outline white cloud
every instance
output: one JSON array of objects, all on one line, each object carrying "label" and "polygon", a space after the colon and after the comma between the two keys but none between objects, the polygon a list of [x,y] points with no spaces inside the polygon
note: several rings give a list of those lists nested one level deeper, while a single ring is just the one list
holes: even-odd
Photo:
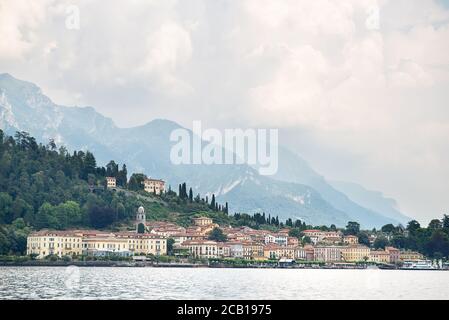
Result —
[{"label": "white cloud", "polygon": [[21,59],[25,53],[32,49],[35,41],[38,36],[36,30],[40,24],[44,21],[46,14],[46,7],[49,2],[44,0],[40,2],[28,1],[23,0],[11,1],[2,0],[0,4],[0,59],[10,60],[13,59]]},{"label": "white cloud", "polygon": [[[296,136],[289,145],[296,147],[326,175],[340,179],[354,180],[382,190],[397,198],[410,213],[423,216],[435,215],[449,205],[441,190],[448,189],[449,173],[443,159],[447,159],[449,112],[447,108],[449,77],[449,11],[432,0],[350,0],[342,1],[254,0],[227,2],[197,0],[191,1],[130,1],[126,6],[120,1],[96,2],[87,0],[76,2],[80,9],[80,30],[68,30],[65,26],[65,9],[72,1],[0,1],[0,69],[38,84],[59,103],[93,105],[123,126],[140,124],[156,117],[170,118],[186,125],[199,118],[210,126],[231,127],[248,125],[293,128],[307,137]],[[379,9],[379,28],[367,28],[367,20],[372,18],[373,7]],[[430,193],[426,211],[418,200],[418,195]]]},{"label": "white cloud", "polygon": [[171,21],[163,23],[156,31],[150,33],[146,40],[146,53],[141,71],[146,75],[153,76],[157,76],[161,86],[166,89],[168,94],[173,94],[189,92],[192,90],[190,86],[175,75],[178,68],[190,60],[192,53],[192,47],[189,32],[179,25]]}]

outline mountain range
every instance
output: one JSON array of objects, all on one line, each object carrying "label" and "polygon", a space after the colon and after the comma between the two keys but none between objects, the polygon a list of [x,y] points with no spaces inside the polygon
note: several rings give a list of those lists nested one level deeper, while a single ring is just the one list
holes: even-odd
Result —
[{"label": "mountain range", "polygon": [[57,145],[63,145],[70,150],[89,150],[94,153],[99,164],[105,164],[112,159],[120,163],[126,163],[129,172],[142,172],[152,177],[164,179],[176,190],[178,183],[186,182],[197,193],[210,196],[213,192],[220,202],[229,201],[231,212],[265,212],[281,219],[300,219],[314,225],[331,225],[344,226],[349,221],[357,221],[365,228],[379,227],[388,223],[405,223],[410,219],[399,211],[394,200],[385,198],[381,193],[368,190],[352,183],[334,182],[330,183],[322,176],[313,170],[309,164],[298,155],[283,147],[279,151],[279,171],[273,176],[260,176],[257,169],[245,164],[241,165],[174,165],[170,160],[170,151],[174,143],[169,138],[171,131],[182,127],[171,120],[156,119],[141,126],[120,129],[111,119],[100,114],[92,107],[69,107],[55,104],[35,84],[17,79],[6,73],[0,75],[0,128],[10,135],[18,131],[26,131],[44,144],[53,138]]}]

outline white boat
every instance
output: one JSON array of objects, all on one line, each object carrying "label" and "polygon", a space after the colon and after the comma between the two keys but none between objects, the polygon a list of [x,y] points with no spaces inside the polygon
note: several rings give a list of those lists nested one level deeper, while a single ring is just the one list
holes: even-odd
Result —
[{"label": "white boat", "polygon": [[439,269],[434,265],[433,265],[432,261],[428,260],[419,260],[417,261],[405,261],[403,266],[402,269],[419,270],[434,270]]}]

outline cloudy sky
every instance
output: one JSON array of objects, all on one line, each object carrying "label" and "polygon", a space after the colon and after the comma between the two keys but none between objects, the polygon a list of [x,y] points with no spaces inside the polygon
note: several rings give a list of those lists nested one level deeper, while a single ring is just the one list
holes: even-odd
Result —
[{"label": "cloudy sky", "polygon": [[[91,105],[123,127],[143,124],[155,118],[168,118],[190,127],[193,120],[202,120],[204,127],[230,128],[260,127],[281,128],[281,142],[299,153],[327,178],[356,182],[397,199],[403,212],[424,222],[449,210],[449,0],[313,0],[269,0],[227,1],[219,0],[159,1],[103,1],[0,1],[0,71],[37,83],[56,103],[71,105]],[[78,30],[75,19],[78,10],[80,21]]]}]

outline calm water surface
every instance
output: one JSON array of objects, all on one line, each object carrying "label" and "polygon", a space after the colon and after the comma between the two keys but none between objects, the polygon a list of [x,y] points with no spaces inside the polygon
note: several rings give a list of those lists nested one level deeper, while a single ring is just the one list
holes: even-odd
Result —
[{"label": "calm water surface", "polygon": [[0,299],[394,299],[449,299],[449,272],[439,271],[356,270],[265,269],[154,268],[77,267],[0,267]]}]

